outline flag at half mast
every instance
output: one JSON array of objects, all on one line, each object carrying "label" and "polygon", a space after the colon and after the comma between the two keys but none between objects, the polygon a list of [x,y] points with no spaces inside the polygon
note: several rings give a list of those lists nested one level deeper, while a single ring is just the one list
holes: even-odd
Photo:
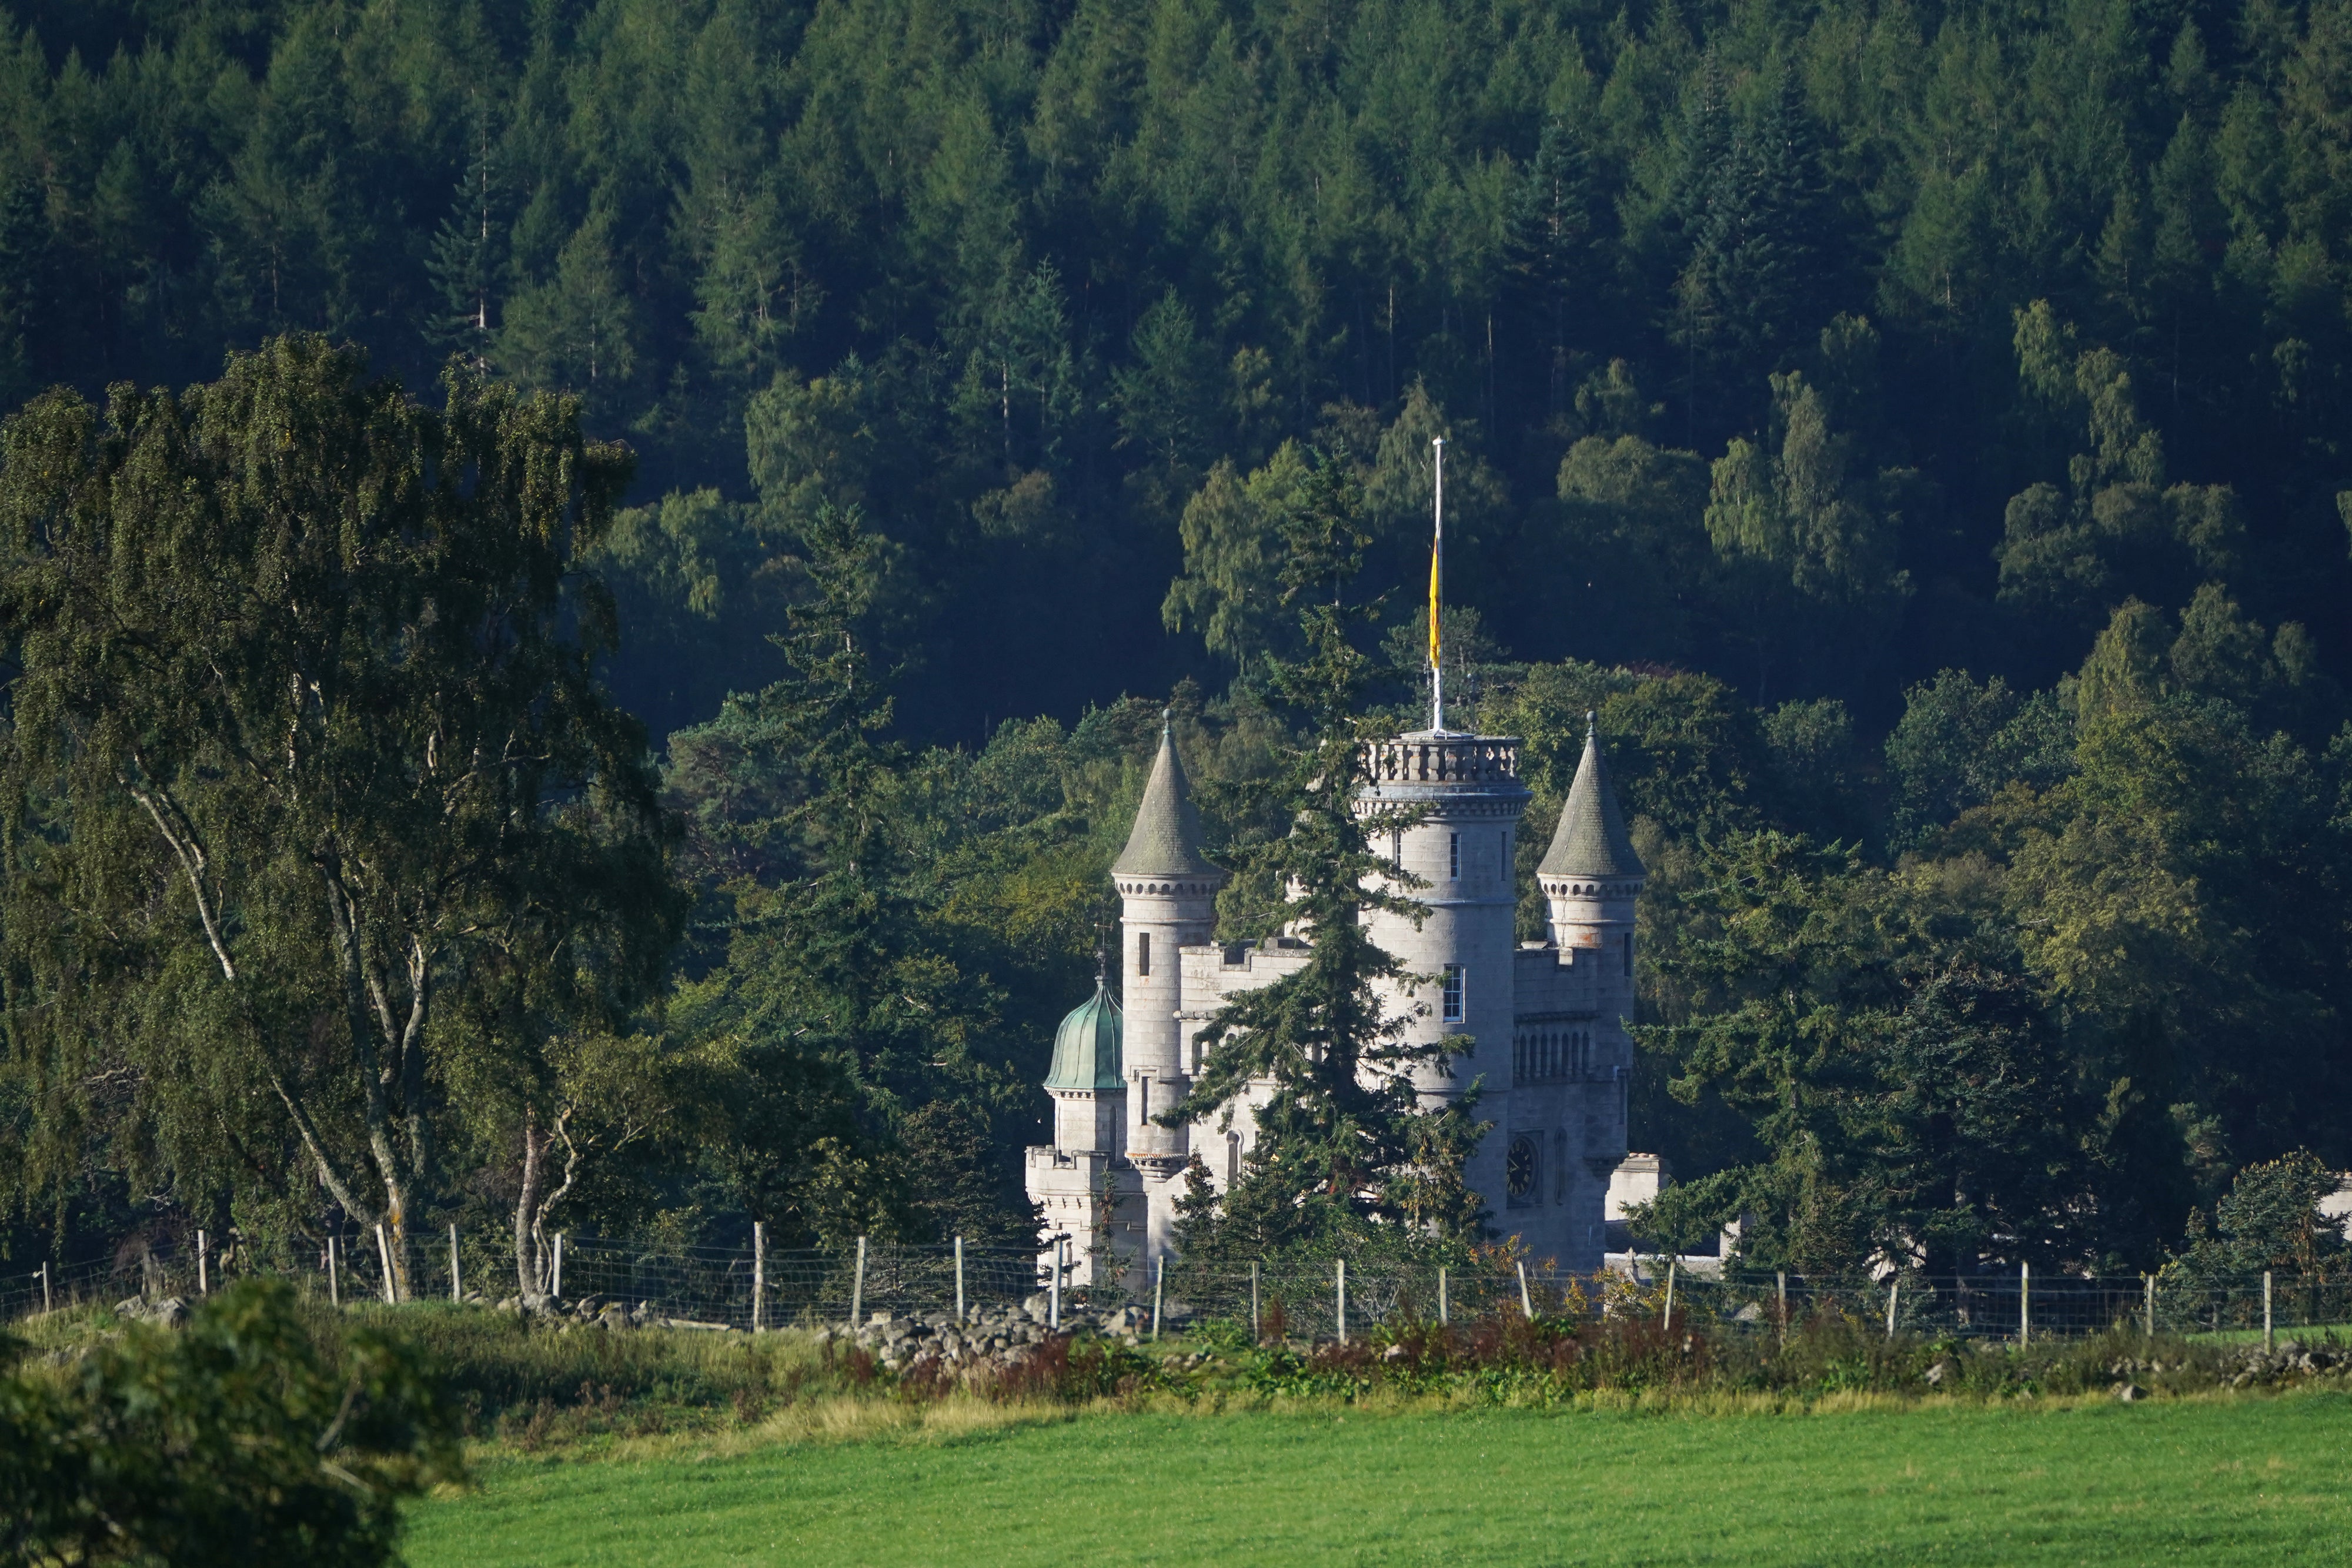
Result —
[{"label": "flag at half mast", "polygon": [[1430,570],[1428,616],[1428,655],[1432,677],[1432,730],[1444,731],[1441,614],[1443,538],[1443,438],[1434,438],[1434,521],[1432,562]]}]

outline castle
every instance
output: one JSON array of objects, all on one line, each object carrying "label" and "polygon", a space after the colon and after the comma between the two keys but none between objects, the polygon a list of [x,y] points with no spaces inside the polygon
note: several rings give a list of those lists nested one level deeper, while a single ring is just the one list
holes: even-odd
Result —
[{"label": "castle", "polygon": [[[1636,901],[1645,877],[1607,777],[1597,737],[1589,727],[1583,757],[1537,878],[1548,904],[1548,940],[1516,942],[1516,836],[1529,793],[1518,779],[1518,741],[1433,728],[1370,744],[1358,811],[1405,805],[1422,814],[1389,844],[1390,859],[1426,884],[1412,894],[1428,911],[1422,925],[1382,912],[1366,915],[1378,941],[1411,973],[1437,982],[1384,998],[1419,1042],[1466,1035],[1475,1043],[1415,1080],[1425,1105],[1483,1083],[1476,1115],[1493,1125],[1466,1170],[1497,1231],[1521,1239],[1534,1256],[1584,1273],[1602,1268],[1604,1205],[1612,1173],[1626,1153]],[[1131,1285],[1174,1247],[1172,1228],[1188,1164],[1197,1155],[1219,1192],[1238,1179],[1250,1147],[1252,1117],[1237,1109],[1231,1126],[1162,1127],[1150,1121],[1185,1095],[1208,1046],[1194,1036],[1230,997],[1271,982],[1306,963],[1307,939],[1288,936],[1227,946],[1214,943],[1214,899],[1226,875],[1202,854],[1200,824],[1171,733],[1164,731],[1131,834],[1110,873],[1123,903],[1119,998],[1106,980],[1059,1027],[1045,1086],[1055,1103],[1053,1144],[1027,1150],[1026,1189],[1044,1209],[1045,1241],[1066,1236],[1073,1284],[1121,1274]]]}]

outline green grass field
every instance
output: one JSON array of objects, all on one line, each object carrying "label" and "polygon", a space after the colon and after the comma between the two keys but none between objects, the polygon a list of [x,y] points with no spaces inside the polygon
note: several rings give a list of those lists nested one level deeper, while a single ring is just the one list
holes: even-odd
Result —
[{"label": "green grass field", "polygon": [[415,1508],[408,1560],[418,1568],[519,1564],[1020,1563],[1046,1562],[1358,1563],[2328,1563],[2352,1561],[2352,1490],[2343,1479],[2352,1439],[2352,1396],[2314,1396],[2063,1407],[1958,1406],[1832,1414],[1720,1416],[1549,1414],[1097,1415],[944,1441],[897,1439],[781,1446],[726,1458],[498,1460],[481,1469],[479,1490]]}]

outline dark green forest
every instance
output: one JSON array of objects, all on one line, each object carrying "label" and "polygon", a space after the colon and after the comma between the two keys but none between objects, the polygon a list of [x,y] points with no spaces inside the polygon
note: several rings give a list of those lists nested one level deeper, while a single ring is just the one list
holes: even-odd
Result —
[{"label": "dark green forest", "polygon": [[[1595,708],[1651,878],[1634,1135],[1690,1177],[1654,1222],[1696,1235],[1744,1211],[1756,1260],[1827,1270],[1894,1248],[1944,1273],[1994,1259],[2121,1270],[2242,1253],[2232,1179],[2352,1166],[2351,453],[2352,4],[1837,0],[1738,6],[1404,0],[8,0],[0,74],[0,487],[10,660],[0,1175],[12,1256],[142,1245],[204,1225],[261,1251],[383,1217],[513,1234],[524,1267],[549,1228],[1014,1239],[1046,1045],[1116,916],[1105,878],[1169,705],[1246,936],[1275,920],[1263,865],[1300,758],[1333,744],[1297,674],[1340,657],[1297,602],[1310,577],[1346,599],[1365,677],[1355,723],[1409,704],[1435,435],[1448,437],[1448,681],[1486,730],[1525,737],[1539,847]],[[443,748],[466,733],[542,743],[452,783]],[[361,479],[383,506],[333,545],[314,526]],[[300,765],[270,765],[271,725],[319,737]],[[268,455],[295,428],[315,465]]]}]

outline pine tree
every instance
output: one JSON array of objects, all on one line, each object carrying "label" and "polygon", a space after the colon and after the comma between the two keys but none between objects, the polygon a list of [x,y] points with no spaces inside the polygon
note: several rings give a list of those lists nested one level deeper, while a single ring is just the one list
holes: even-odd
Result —
[{"label": "pine tree", "polygon": [[39,183],[28,175],[16,181],[0,202],[0,407],[13,406],[35,389],[36,378],[32,335],[49,308],[50,234],[45,193]]},{"label": "pine tree", "polygon": [[492,335],[491,299],[504,267],[503,194],[493,155],[488,110],[477,97],[467,170],[454,190],[451,209],[435,235],[427,268],[444,306],[444,313],[433,322],[433,339],[467,357],[478,371],[488,370]]},{"label": "pine tree", "polygon": [[1318,453],[1306,501],[1286,520],[1286,601],[1299,603],[1307,656],[1276,668],[1276,689],[1306,720],[1309,740],[1293,754],[1278,786],[1293,829],[1253,852],[1250,871],[1292,892],[1283,914],[1311,942],[1303,968],[1225,1004],[1200,1032],[1211,1048],[1190,1094],[1157,1120],[1169,1126],[1231,1119],[1258,1084],[1273,1092],[1255,1111],[1255,1135],[1244,1173],[1217,1214],[1194,1200],[1188,1216],[1187,1255],[1208,1256],[1230,1248],[1265,1252],[1369,1236],[1375,1221],[1393,1226],[1383,1237],[1461,1236],[1475,1231],[1482,1216],[1460,1173],[1483,1128],[1471,1120],[1471,1095],[1424,1112],[1412,1087],[1412,1071],[1442,1061],[1447,1047],[1407,1040],[1407,1020],[1386,1012],[1381,988],[1407,978],[1403,966],[1372,941],[1362,918],[1370,912],[1421,913],[1374,842],[1411,824],[1411,813],[1357,811],[1368,727],[1359,712],[1379,669],[1354,640],[1373,617],[1339,592],[1362,562],[1361,504],[1343,459]]},{"label": "pine tree", "polygon": [[1570,393],[1569,327],[1571,314],[1594,315],[1601,284],[1599,199],[1590,144],[1580,132],[1558,115],[1547,120],[1536,157],[1517,184],[1507,219],[1503,266],[1510,307],[1530,346],[1539,349],[1548,416],[1555,420],[1566,412]]},{"label": "pine tree", "polygon": [[1782,69],[1772,102],[1759,120],[1716,143],[1705,90],[1694,113],[1693,153],[1720,145],[1712,170],[1692,172],[1685,205],[1692,249],[1678,283],[1677,334],[1688,356],[1693,439],[1696,440],[1710,419],[1725,431],[1743,425],[1741,400],[1762,392],[1764,375],[1789,363],[1834,313],[1838,293],[1835,212],[1822,171],[1818,133],[1793,68]]}]

